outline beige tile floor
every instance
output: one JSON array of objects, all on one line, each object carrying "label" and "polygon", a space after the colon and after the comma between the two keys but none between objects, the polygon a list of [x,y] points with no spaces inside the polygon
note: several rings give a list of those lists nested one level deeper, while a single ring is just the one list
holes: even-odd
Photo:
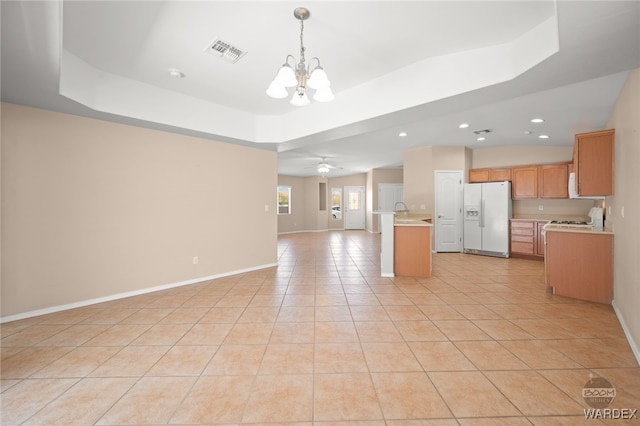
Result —
[{"label": "beige tile floor", "polygon": [[599,424],[599,420],[584,420],[582,388],[592,374],[607,378],[616,388],[617,396],[610,408],[640,408],[640,370],[611,307],[556,297],[545,292],[542,262],[444,253],[433,256],[433,277],[428,279],[402,278],[391,279],[379,277],[379,235],[358,231],[281,235],[278,243],[279,267],[4,324],[1,345],[1,423],[34,425],[221,424],[336,424],[341,422],[368,425],[504,425]]}]

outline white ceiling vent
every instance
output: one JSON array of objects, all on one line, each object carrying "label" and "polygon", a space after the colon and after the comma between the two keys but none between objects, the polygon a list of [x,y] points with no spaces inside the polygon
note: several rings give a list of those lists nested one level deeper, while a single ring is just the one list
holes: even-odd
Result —
[{"label": "white ceiling vent", "polygon": [[478,135],[482,135],[487,134],[491,132],[492,131],[488,129],[485,129],[481,130],[477,130],[473,132],[474,134]]},{"label": "white ceiling vent", "polygon": [[219,57],[224,60],[231,63],[235,63],[244,56],[247,52],[228,43],[217,38],[206,50],[206,51],[215,56]]}]

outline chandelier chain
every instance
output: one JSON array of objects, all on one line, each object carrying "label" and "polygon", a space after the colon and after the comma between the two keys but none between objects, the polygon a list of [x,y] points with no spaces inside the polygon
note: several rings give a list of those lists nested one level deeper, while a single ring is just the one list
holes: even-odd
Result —
[{"label": "chandelier chain", "polygon": [[300,22],[301,23],[300,42],[300,53],[301,59],[300,57],[300,61],[304,66],[305,60],[305,55],[304,57],[305,49],[303,42],[304,22],[302,19]]}]

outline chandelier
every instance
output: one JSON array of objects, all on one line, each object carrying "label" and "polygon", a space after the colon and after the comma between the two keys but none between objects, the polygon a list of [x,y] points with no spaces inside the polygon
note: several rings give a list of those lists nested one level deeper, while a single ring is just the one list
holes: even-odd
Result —
[{"label": "chandelier", "polygon": [[315,89],[313,100],[320,102],[328,102],[333,100],[334,96],[330,88],[330,83],[324,70],[320,65],[320,61],[317,57],[313,57],[310,61],[316,61],[315,67],[307,66],[305,62],[305,48],[303,43],[304,21],[310,17],[310,11],[302,7],[294,9],[294,17],[300,21],[300,60],[296,65],[294,56],[290,54],[286,57],[285,62],[281,67],[273,81],[270,84],[266,92],[268,96],[278,99],[286,98],[289,95],[286,88],[295,87],[294,93],[290,101],[291,104],[297,106],[304,106],[310,104],[310,100],[307,94],[307,88]]}]

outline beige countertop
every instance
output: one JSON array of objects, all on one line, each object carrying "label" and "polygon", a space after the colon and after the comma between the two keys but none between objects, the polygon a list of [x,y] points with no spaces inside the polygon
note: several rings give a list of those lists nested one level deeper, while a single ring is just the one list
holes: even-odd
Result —
[{"label": "beige countertop", "polygon": [[614,234],[613,230],[609,228],[595,227],[583,227],[569,226],[558,224],[549,224],[544,227],[544,232],[561,232],[586,233],[604,235],[612,235]]},{"label": "beige countertop", "polygon": [[394,226],[433,226],[431,222],[433,217],[429,214],[411,213],[400,212],[395,215]]},{"label": "beige countertop", "polygon": [[431,227],[434,225],[433,224],[424,220],[418,219],[398,219],[396,218],[394,222],[394,226],[414,226]]},{"label": "beige countertop", "polygon": [[547,214],[528,214],[526,215],[516,215],[510,220],[515,221],[550,221],[554,220],[563,221],[588,221],[591,219],[587,216],[583,215],[569,215]]}]

